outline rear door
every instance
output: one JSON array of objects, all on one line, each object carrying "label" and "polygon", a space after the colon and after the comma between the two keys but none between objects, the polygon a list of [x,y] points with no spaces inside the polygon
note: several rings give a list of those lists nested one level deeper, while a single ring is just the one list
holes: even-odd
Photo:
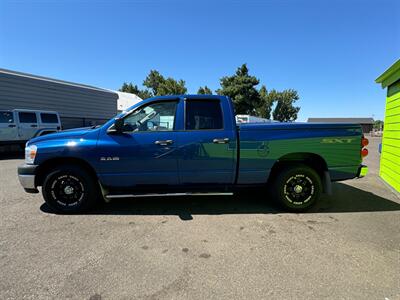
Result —
[{"label": "rear door", "polygon": [[18,113],[19,125],[19,136],[21,140],[27,140],[31,139],[35,135],[38,130],[38,120],[36,112],[25,112],[19,111]]},{"label": "rear door", "polygon": [[[236,133],[232,127],[233,121],[229,118],[230,111],[226,102],[221,102],[219,98],[201,99],[185,99],[184,118],[184,129],[179,132],[179,148],[178,165],[180,180],[181,184],[190,185],[206,184],[209,185],[228,185],[232,184],[234,180],[236,147]],[[223,110],[228,116],[224,118]]]},{"label": "rear door", "polygon": [[13,141],[18,140],[18,132],[14,116],[14,113],[10,111],[0,111],[0,141]]},{"label": "rear door", "polygon": [[58,130],[60,129],[60,122],[57,114],[48,112],[41,112],[39,113],[40,117],[40,122],[39,129],[43,129]]}]

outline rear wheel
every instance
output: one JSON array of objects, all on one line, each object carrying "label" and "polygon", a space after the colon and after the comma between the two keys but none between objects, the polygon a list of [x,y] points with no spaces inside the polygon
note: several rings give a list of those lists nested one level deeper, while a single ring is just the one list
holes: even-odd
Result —
[{"label": "rear wheel", "polygon": [[43,196],[47,204],[56,211],[62,213],[76,213],[85,211],[94,206],[99,194],[97,185],[94,179],[85,170],[75,166],[59,166],[49,173],[46,177],[43,184],[42,191]]},{"label": "rear wheel", "polygon": [[285,209],[296,212],[304,211],[313,205],[320,197],[322,189],[322,186],[320,177],[315,170],[305,165],[296,165],[284,168],[278,175],[275,180],[273,186],[273,191],[272,192],[274,197]]}]

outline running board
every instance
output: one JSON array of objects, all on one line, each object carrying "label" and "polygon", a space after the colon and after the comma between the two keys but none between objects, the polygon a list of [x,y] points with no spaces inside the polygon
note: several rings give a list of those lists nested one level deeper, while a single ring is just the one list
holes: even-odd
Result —
[{"label": "running board", "polygon": [[222,192],[220,193],[175,193],[155,194],[134,194],[114,195],[106,195],[105,197],[106,199],[127,198],[131,198],[152,197],[165,197],[186,196],[231,196],[234,194],[230,192]]}]

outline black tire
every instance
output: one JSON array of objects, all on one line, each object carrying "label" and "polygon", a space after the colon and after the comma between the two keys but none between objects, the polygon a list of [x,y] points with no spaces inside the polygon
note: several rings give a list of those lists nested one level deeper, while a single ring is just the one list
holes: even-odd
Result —
[{"label": "black tire", "polygon": [[320,197],[322,190],[322,185],[320,177],[315,170],[305,165],[297,164],[292,166],[288,166],[282,169],[274,180],[272,188],[272,195],[280,204],[285,209],[294,212],[300,212],[306,210],[316,203],[316,202]]},{"label": "black tire", "polygon": [[69,214],[85,212],[94,206],[99,196],[99,189],[94,178],[85,170],[77,166],[69,165],[55,167],[45,178],[42,188],[42,193],[45,201],[52,209],[59,213],[71,213]]}]

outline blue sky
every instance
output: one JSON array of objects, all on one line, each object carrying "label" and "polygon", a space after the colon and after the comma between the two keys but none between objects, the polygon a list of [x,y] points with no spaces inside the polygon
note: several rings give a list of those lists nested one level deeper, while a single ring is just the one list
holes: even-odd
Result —
[{"label": "blue sky", "polygon": [[400,57],[400,1],[309,0],[231,1],[20,1],[0,0],[0,67],[117,90],[124,81],[131,81],[140,85],[150,69],[158,69],[163,75],[186,80],[189,92],[195,93],[200,85],[207,85],[214,90],[219,87],[219,80],[222,76],[232,74],[239,65],[247,63],[251,73],[258,77],[268,88],[282,89],[293,88],[299,91],[300,122],[310,117],[368,117],[383,118],[385,93],[373,80]]}]

